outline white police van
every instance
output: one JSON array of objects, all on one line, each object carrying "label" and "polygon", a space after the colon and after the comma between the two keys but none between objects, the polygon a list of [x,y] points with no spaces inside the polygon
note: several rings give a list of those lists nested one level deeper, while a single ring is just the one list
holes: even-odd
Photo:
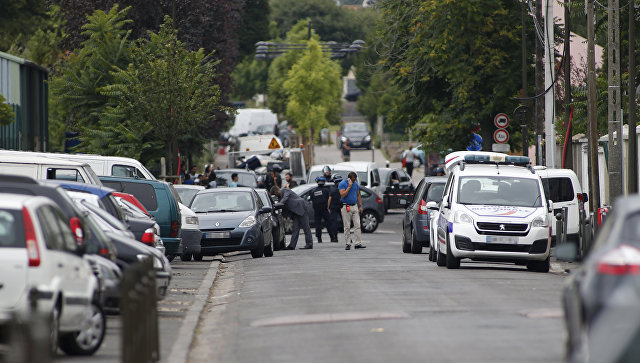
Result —
[{"label": "white police van", "polygon": [[551,213],[553,209],[551,201],[546,200],[542,182],[539,176],[530,165],[529,158],[488,152],[457,152],[448,155],[445,159],[449,176],[439,208],[435,203],[428,205],[430,209],[438,208],[437,253],[436,261],[440,267],[445,265],[449,268],[459,268],[461,259],[467,258],[480,261],[512,262],[526,265],[528,269],[541,272],[549,272],[550,232]]}]

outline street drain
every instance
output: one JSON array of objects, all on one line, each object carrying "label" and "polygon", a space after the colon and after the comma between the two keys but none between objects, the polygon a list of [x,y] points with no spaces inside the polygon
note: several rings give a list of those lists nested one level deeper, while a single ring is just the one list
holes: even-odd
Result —
[{"label": "street drain", "polygon": [[318,314],[290,315],[257,320],[251,323],[252,327],[280,326],[287,325],[314,324],[323,323],[346,322],[370,320],[401,319],[409,318],[410,316],[404,312],[346,312],[342,313],[324,313]]}]

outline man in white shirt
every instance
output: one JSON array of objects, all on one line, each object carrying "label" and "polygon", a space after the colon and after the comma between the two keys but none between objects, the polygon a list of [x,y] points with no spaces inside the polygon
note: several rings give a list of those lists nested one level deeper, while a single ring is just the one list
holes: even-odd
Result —
[{"label": "man in white shirt", "polygon": [[405,151],[405,164],[406,170],[410,177],[412,177],[412,173],[414,165],[415,160],[417,156],[412,149],[411,145],[408,150]]}]

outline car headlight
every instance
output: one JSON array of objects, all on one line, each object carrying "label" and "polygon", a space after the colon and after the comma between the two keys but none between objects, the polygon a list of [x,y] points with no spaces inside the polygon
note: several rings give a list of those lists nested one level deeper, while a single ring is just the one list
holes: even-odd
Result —
[{"label": "car headlight", "polygon": [[462,211],[457,211],[459,212],[456,212],[454,220],[455,223],[459,223],[472,224],[473,222],[473,220],[469,215]]},{"label": "car headlight", "polygon": [[163,264],[161,260],[157,257],[154,256],[153,259],[153,267],[156,269],[161,269],[163,268]]},{"label": "car headlight", "polygon": [[368,135],[364,137],[364,141],[365,141],[367,142],[371,140],[371,137],[372,136]]},{"label": "car headlight", "polygon": [[243,228],[247,228],[252,226],[257,223],[256,218],[253,216],[249,216],[243,221],[242,221],[238,227]]},{"label": "car headlight", "polygon": [[346,142],[347,138],[345,136],[341,136],[341,142]]},{"label": "car headlight", "polygon": [[536,217],[532,222],[532,227],[548,227],[549,223],[548,222],[548,216],[546,215],[547,214]]},{"label": "car headlight", "polygon": [[199,224],[199,221],[197,216],[189,216],[191,217],[186,217],[186,224],[191,224],[195,225]]}]

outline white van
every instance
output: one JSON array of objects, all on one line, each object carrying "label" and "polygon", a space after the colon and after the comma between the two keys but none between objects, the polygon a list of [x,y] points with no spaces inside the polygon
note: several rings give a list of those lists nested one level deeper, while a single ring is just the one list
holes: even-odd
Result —
[{"label": "white van", "polygon": [[72,181],[98,185],[102,186],[101,182],[96,174],[88,164],[73,161],[37,156],[27,153],[21,154],[0,154],[0,174],[8,174],[28,176],[37,179],[50,179]]},{"label": "white van", "polygon": [[239,136],[248,134],[251,132],[256,132],[260,126],[267,125],[275,127],[278,122],[277,115],[268,109],[256,109],[247,108],[243,109],[238,109],[235,118],[234,124],[228,133],[233,136]]},{"label": "white van", "polygon": [[36,152],[5,150],[0,150],[0,158],[4,155],[26,155],[48,157],[79,162],[88,164],[98,176],[134,177],[138,178],[155,180],[156,178],[139,161],[132,158],[112,156],[106,156],[94,154],[74,154],[58,153]]},{"label": "white van", "polygon": [[349,166],[353,168],[358,175],[358,179],[361,184],[368,187],[373,190],[382,198],[384,193],[380,186],[381,182],[378,168],[377,164],[373,162],[357,161],[352,161],[348,162],[343,162],[335,164],[336,167],[345,166]]}]

